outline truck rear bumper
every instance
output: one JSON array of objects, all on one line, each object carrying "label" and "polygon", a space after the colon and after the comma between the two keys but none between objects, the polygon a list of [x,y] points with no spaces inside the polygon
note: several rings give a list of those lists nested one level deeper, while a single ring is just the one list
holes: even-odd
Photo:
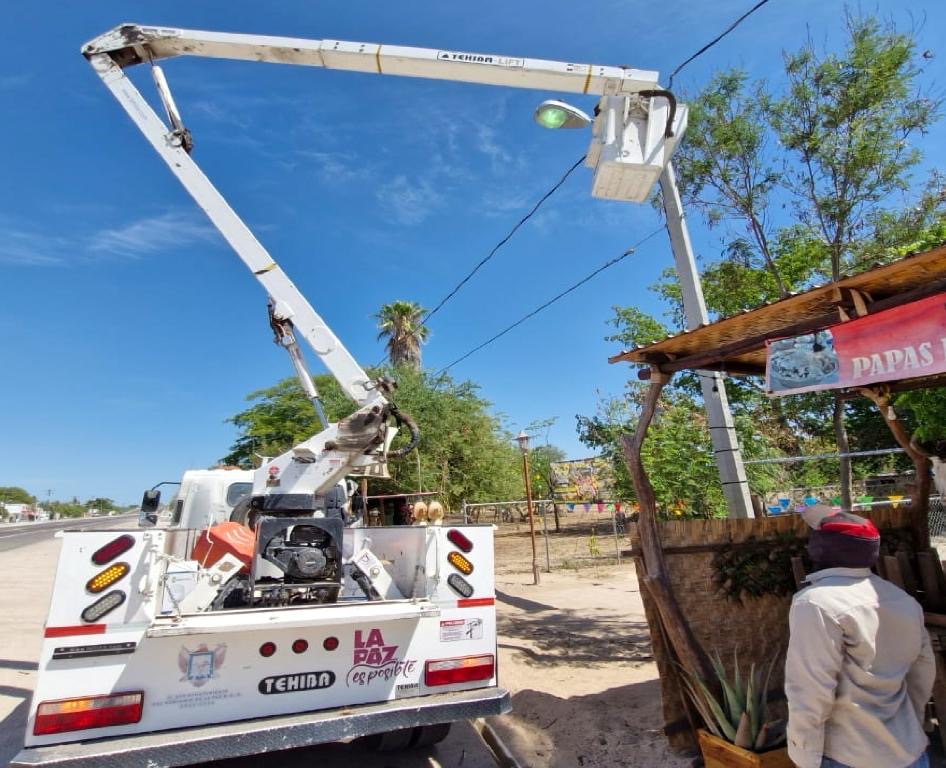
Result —
[{"label": "truck rear bumper", "polygon": [[274,717],[51,746],[22,749],[10,764],[10,768],[27,768],[35,766],[54,766],[58,768],[128,768],[135,766],[158,768],[197,764],[212,760],[247,756],[350,739],[373,734],[421,725],[428,725],[502,714],[511,709],[509,693],[500,687],[439,694],[348,708]]}]

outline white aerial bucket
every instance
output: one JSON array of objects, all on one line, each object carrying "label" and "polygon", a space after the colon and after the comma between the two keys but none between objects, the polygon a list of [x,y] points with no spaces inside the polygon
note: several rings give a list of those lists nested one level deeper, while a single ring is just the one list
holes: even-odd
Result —
[{"label": "white aerial bucket", "polygon": [[653,91],[627,97],[605,96],[601,100],[593,128],[593,138],[585,164],[594,169],[592,195],[596,198],[645,203],[653,186],[668,163],[687,124],[687,107],[682,104],[678,105],[663,91]]}]

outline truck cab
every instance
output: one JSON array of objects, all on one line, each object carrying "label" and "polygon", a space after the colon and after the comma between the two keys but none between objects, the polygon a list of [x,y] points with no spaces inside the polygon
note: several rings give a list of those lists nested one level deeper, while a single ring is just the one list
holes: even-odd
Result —
[{"label": "truck cab", "polygon": [[158,526],[164,528],[189,529],[203,529],[229,520],[234,507],[252,491],[253,471],[227,467],[204,470],[186,470],[180,482],[178,492],[165,514],[159,514],[161,492],[156,487],[144,493],[138,523],[144,527]]}]

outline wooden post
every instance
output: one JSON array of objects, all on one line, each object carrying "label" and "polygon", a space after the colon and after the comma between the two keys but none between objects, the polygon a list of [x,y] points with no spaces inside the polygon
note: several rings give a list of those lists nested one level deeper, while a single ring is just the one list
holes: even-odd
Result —
[{"label": "wooden post", "polygon": [[883,558],[885,565],[886,576],[887,580],[906,592],[906,589],[899,561],[896,557],[890,556],[884,556]]},{"label": "wooden post", "polygon": [[668,576],[656,521],[656,506],[655,495],[642,461],[641,449],[664,387],[671,377],[652,366],[649,386],[634,434],[621,436],[622,452],[635,489],[639,506],[638,530],[641,543],[641,553],[645,574],[645,587],[653,598],[666,639],[684,668],[711,684],[715,677],[707,656],[697,641],[676,600]]},{"label": "wooden post", "polygon": [[924,607],[929,611],[942,611],[944,607],[941,585],[943,579],[942,568],[940,562],[935,554],[930,552],[917,552],[917,558],[919,571],[924,593]]},{"label": "wooden post", "polygon": [[796,589],[800,589],[807,576],[804,566],[802,557],[791,557],[791,563],[792,571],[796,586]]},{"label": "wooden post", "polygon": [[862,388],[858,391],[874,403],[896,441],[913,461],[915,472],[915,483],[911,497],[910,509],[917,538],[916,547],[920,551],[930,546],[928,515],[929,511],[930,475],[930,465],[929,454],[914,443],[896,414],[891,403],[890,392],[882,389]]}]

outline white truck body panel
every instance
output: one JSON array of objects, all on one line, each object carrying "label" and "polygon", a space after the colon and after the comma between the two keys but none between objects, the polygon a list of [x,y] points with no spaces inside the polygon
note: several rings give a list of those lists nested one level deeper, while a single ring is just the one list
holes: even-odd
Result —
[{"label": "white truck body panel", "polygon": [[[389,703],[398,708],[404,699],[420,699],[492,688],[485,714],[498,713],[508,707],[508,694],[496,687],[496,628],[492,526],[402,527],[345,529],[344,549],[354,553],[368,547],[404,599],[371,601],[355,596],[354,584],[347,584],[338,602],[329,604],[179,613],[163,598],[172,574],[191,570],[167,554],[170,533],[163,530],[73,531],[65,533],[27,728],[26,747],[13,765],[40,765],[31,749],[72,742],[135,735],[301,713]],[[144,692],[140,722],[50,735],[33,735],[39,703],[126,692]],[[493,660],[487,678],[443,685],[429,684],[427,661],[479,656]],[[448,538],[449,531],[460,531],[472,547],[462,555],[474,570],[463,576],[469,596],[463,597],[451,586],[450,577],[460,573],[447,557],[460,551]],[[87,621],[82,616],[88,606],[115,589],[126,593],[124,602],[99,620]],[[88,582],[107,568],[126,562],[128,573],[96,595],[89,592]],[[91,554],[120,537],[131,537],[134,545],[107,563],[94,565]],[[260,653],[264,642],[276,645],[271,656]],[[384,717],[380,717],[373,730],[383,729]],[[426,722],[438,722],[435,710]]]}]

